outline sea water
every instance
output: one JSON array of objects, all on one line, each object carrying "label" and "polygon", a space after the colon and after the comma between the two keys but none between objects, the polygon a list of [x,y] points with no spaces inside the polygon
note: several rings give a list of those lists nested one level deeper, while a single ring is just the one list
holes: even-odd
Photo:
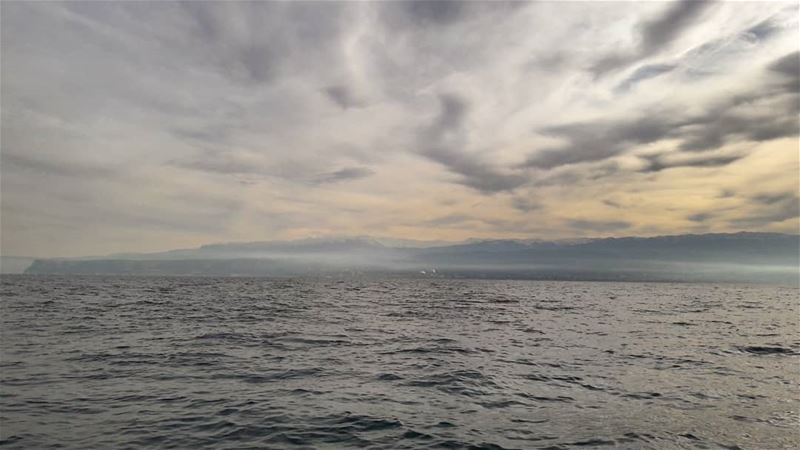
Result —
[{"label": "sea water", "polygon": [[3,276],[1,285],[0,446],[8,448],[346,448],[401,449],[436,448],[707,448],[751,449],[800,448],[799,422],[800,320],[797,288],[759,285],[408,279],[260,279],[240,278]]}]

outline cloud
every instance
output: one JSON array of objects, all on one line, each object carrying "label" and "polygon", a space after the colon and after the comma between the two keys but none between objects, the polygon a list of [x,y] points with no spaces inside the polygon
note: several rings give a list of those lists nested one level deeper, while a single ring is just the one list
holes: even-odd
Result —
[{"label": "cloud", "polygon": [[407,0],[395,2],[384,2],[380,4],[379,13],[383,20],[392,28],[400,26],[405,28],[441,30],[442,28],[455,27],[471,20],[484,18],[499,14],[502,15],[526,7],[525,2],[503,0],[490,2],[479,2],[428,0]]},{"label": "cloud", "polygon": [[566,146],[544,148],[529,157],[526,166],[544,169],[550,169],[565,165],[604,160],[617,155],[634,146],[655,142],[668,136],[674,125],[669,119],[670,113],[651,112],[650,115],[617,121],[605,120],[594,122],[582,122],[550,127],[541,131],[543,134],[566,140]]},{"label": "cloud", "polygon": [[643,51],[651,52],[658,49],[662,48],[672,42],[683,30],[691,25],[697,20],[700,13],[712,3],[711,1],[697,0],[681,0],[674,3],[665,11],[664,15],[654,20],[645,23],[641,29]]},{"label": "cloud", "polygon": [[333,171],[319,173],[315,172],[318,165],[304,162],[292,162],[276,163],[265,158],[258,153],[248,152],[228,152],[216,150],[206,152],[200,155],[178,160],[171,161],[171,165],[181,168],[233,177],[238,180],[245,182],[255,179],[278,179],[296,183],[315,185],[324,185],[365,178],[375,173],[372,169],[365,167],[346,167]]},{"label": "cloud", "polygon": [[772,18],[768,18],[749,28],[742,33],[746,36],[761,41],[771,38],[782,31],[783,27],[776,23]]},{"label": "cloud", "polygon": [[627,66],[647,57],[651,56],[671,43],[686,29],[696,22],[700,14],[713,2],[702,0],[682,0],[671,3],[662,16],[653,20],[643,22],[640,28],[640,40],[637,50],[627,53],[616,53],[605,56],[593,64],[591,70],[597,76],[601,76],[613,71]]},{"label": "cloud", "polygon": [[433,137],[439,137],[446,133],[458,131],[459,128],[463,126],[465,120],[469,109],[469,106],[466,100],[456,95],[450,94],[441,94],[439,98],[441,109],[440,114],[437,119],[427,131]]},{"label": "cloud", "polygon": [[640,171],[643,172],[657,172],[668,169],[682,167],[706,168],[721,167],[742,159],[745,155],[741,154],[730,154],[710,155],[684,154],[672,152],[662,154],[642,156],[647,163]]},{"label": "cloud", "polygon": [[374,171],[365,167],[349,167],[330,172],[321,174],[314,179],[315,183],[320,184],[336,183],[346,181],[364,178],[374,174]]},{"label": "cloud", "polygon": [[537,201],[533,199],[528,197],[517,196],[512,198],[512,206],[517,210],[525,213],[541,209],[542,205]]},{"label": "cloud", "polygon": [[343,109],[345,109],[360,106],[361,102],[357,99],[352,91],[348,87],[340,85],[336,85],[334,86],[330,86],[324,89],[325,94],[335,103]]},{"label": "cloud", "polygon": [[714,217],[714,215],[710,213],[704,212],[702,213],[698,213],[692,214],[688,216],[687,217],[688,220],[694,222],[705,222]]},{"label": "cloud", "polygon": [[790,35],[797,30],[797,13],[796,8],[790,7],[781,9],[772,13],[768,17],[753,24],[752,20],[744,22],[741,26],[720,36],[715,37],[690,49],[671,62],[680,68],[680,74],[685,81],[696,81],[707,77],[723,75],[736,68],[743,57],[760,53],[766,54],[770,44],[783,36]]},{"label": "cloud", "polygon": [[[188,28],[197,44],[190,46],[188,54],[195,64],[206,65],[235,82],[247,84],[260,84],[272,81],[285,74],[311,64],[327,61],[334,52],[332,46],[336,44],[349,11],[349,5],[335,2],[290,5],[279,3],[251,3],[203,2],[187,1],[179,3],[182,12],[181,16],[192,21]],[[295,58],[298,53],[304,53],[307,59]]]},{"label": "cloud", "polygon": [[507,173],[492,167],[490,163],[482,160],[476,155],[467,153],[468,140],[463,129],[470,105],[464,99],[452,94],[440,95],[440,112],[437,118],[420,132],[418,141],[423,156],[442,165],[459,176],[457,182],[483,193],[489,194],[504,191],[510,191],[522,185],[527,181],[527,177],[520,173]]},{"label": "cloud", "polygon": [[[800,218],[800,196],[795,192],[783,192],[779,193],[759,194],[750,198],[756,209],[730,221],[733,226],[747,228],[760,227],[774,223]],[[794,225],[795,231],[800,225],[800,220],[796,220]]]},{"label": "cloud", "polygon": [[798,198],[797,194],[788,192],[787,193],[767,194],[761,194],[753,196],[751,199],[758,204],[771,206],[776,205],[785,205],[789,204],[796,203]]},{"label": "cloud", "polygon": [[571,228],[582,231],[599,232],[613,232],[627,229],[633,226],[630,222],[622,221],[585,220],[581,219],[575,219],[573,220],[568,220],[567,225]]},{"label": "cloud", "polygon": [[783,78],[781,86],[785,91],[797,93],[800,91],[800,52],[796,51],[788,54],[778,59],[768,66],[769,70],[779,75]]},{"label": "cloud", "polygon": [[196,157],[192,157],[179,160],[175,160],[170,163],[176,166],[189,169],[226,175],[237,175],[246,174],[267,175],[268,171],[263,162],[257,155],[245,153],[226,152],[218,151],[210,151]]},{"label": "cloud", "polygon": [[[762,83],[755,88],[741,91],[735,95],[723,97],[700,112],[683,112],[677,109],[652,109],[639,115],[618,120],[601,119],[594,122],[580,122],[548,127],[540,133],[565,140],[567,144],[556,147],[545,147],[529,157],[525,166],[545,169],[550,169],[565,165],[597,161],[614,157],[636,147],[666,140],[678,140],[678,149],[690,152],[700,152],[718,149],[734,140],[741,142],[760,142],[798,135],[797,115],[800,111],[800,92],[795,89],[799,75],[792,71],[793,64],[797,64],[797,53],[792,53],[771,63],[762,77]],[[694,165],[719,165],[739,158],[705,158],[696,160]],[[655,159],[651,171],[665,168]]]},{"label": "cloud", "polygon": [[462,214],[451,214],[448,215],[425,221],[426,225],[434,226],[438,227],[441,226],[445,227],[463,224],[476,219],[468,215]]},{"label": "cloud", "polygon": [[101,165],[91,162],[68,160],[41,159],[34,156],[21,155],[12,153],[8,148],[3,148],[2,162],[5,169],[29,173],[34,176],[47,176],[70,177],[93,178],[107,178],[112,177],[121,173],[120,169]]},{"label": "cloud", "polygon": [[411,1],[400,2],[398,6],[415,22],[420,22],[424,24],[430,24],[445,25],[459,20],[465,14],[468,4],[463,2],[453,1],[419,0],[409,0]]},{"label": "cloud", "polygon": [[615,89],[618,92],[624,92],[629,90],[641,82],[673,71],[677,66],[673,64],[651,64],[640,67],[618,85]]},{"label": "cloud", "polygon": [[[2,159],[2,252],[49,256],[152,250],[214,242],[355,234],[427,239],[571,237],[590,233],[627,234],[678,233],[695,229],[686,214],[705,210],[699,199],[727,189],[738,195],[717,201],[742,207],[718,212],[701,224],[714,232],[742,227],[786,231],[791,223],[765,221],[788,210],[744,197],[756,185],[768,192],[787,192],[798,183],[791,137],[798,135],[797,6],[787,3],[653,3],[431,2],[4,2],[1,15]],[[428,221],[472,217],[478,208],[482,215],[448,228]],[[609,213],[624,215],[628,228],[609,226]],[[608,66],[594,76],[586,70],[605,59]],[[587,221],[570,228],[564,218]]]},{"label": "cloud", "polygon": [[490,167],[487,162],[481,161],[474,156],[458,152],[445,147],[431,147],[425,153],[426,157],[441,164],[460,176],[457,182],[486,194],[512,190],[524,184],[528,179],[523,175],[502,173]]}]

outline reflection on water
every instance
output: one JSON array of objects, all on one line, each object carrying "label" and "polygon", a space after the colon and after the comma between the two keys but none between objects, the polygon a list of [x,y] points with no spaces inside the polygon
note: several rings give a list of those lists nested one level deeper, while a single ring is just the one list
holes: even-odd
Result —
[{"label": "reflection on water", "polygon": [[800,443],[798,424],[799,317],[797,289],[764,286],[452,280],[295,280],[184,278],[2,277],[2,359],[0,363],[0,444],[9,448],[343,448],[588,448],[612,445],[621,448],[796,448]]}]

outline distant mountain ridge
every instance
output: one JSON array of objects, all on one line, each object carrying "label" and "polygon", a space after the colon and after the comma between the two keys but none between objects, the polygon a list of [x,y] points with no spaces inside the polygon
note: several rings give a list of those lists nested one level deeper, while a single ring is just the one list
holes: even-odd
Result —
[{"label": "distant mountain ridge", "polygon": [[300,240],[210,244],[193,249],[181,249],[155,253],[123,254],[100,257],[35,260],[25,273],[211,275],[291,276],[362,273],[428,274],[434,268],[441,276],[521,277],[525,278],[606,279],[744,280],[763,281],[796,279],[800,260],[800,235],[744,232],[738,233],[583,239],[552,241],[503,239],[470,240],[465,242],[426,246],[407,241],[402,245],[391,245],[370,237],[321,238]]}]

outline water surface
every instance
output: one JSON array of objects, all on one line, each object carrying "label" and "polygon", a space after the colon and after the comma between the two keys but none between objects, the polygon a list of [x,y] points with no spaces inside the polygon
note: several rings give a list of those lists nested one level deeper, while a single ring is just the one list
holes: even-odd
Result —
[{"label": "water surface", "polygon": [[420,279],[346,280],[211,278],[2,276],[2,357],[0,361],[0,445],[9,448],[502,448],[729,448],[756,449],[800,447],[798,426],[800,350],[798,289],[768,286],[649,283],[602,283]]}]

